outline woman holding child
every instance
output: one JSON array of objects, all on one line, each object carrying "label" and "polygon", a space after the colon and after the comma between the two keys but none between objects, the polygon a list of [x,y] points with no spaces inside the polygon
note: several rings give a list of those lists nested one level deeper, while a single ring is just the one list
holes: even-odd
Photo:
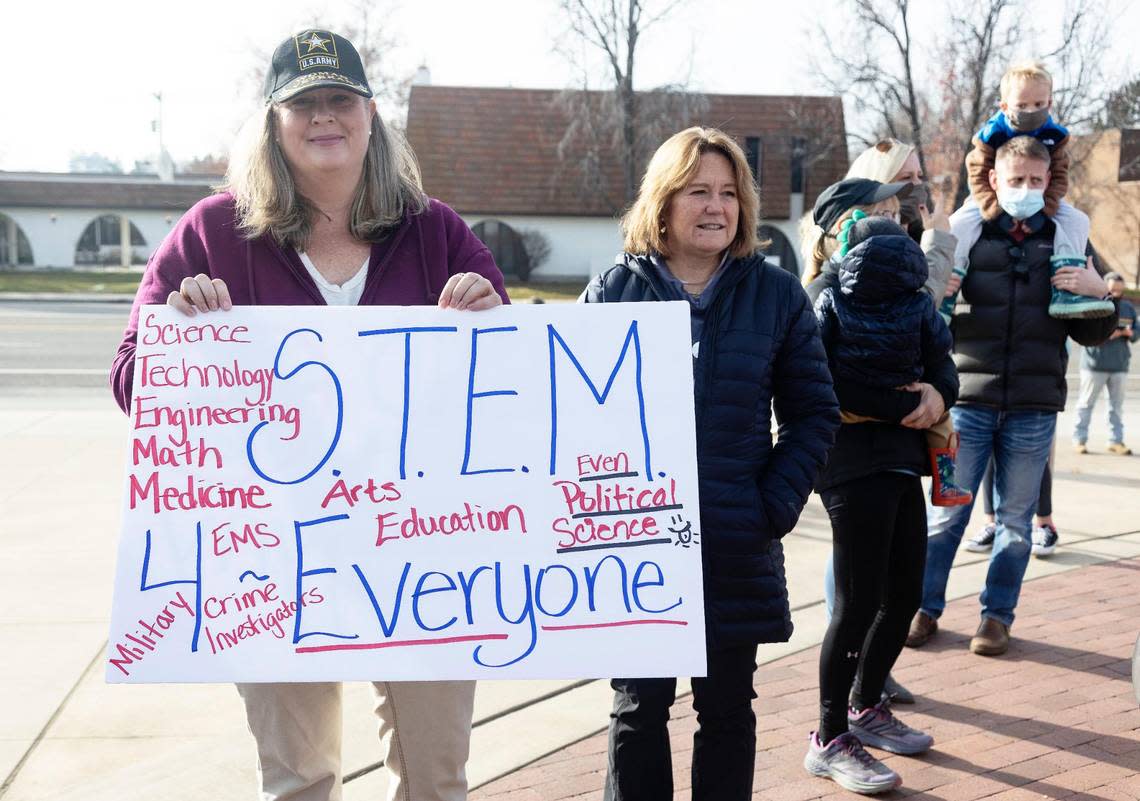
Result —
[{"label": "woman holding child", "polygon": [[[845,178],[862,178],[885,183],[897,183],[902,185],[897,194],[899,222],[920,246],[926,258],[929,275],[924,287],[937,305],[945,295],[948,286],[955,291],[961,279],[951,273],[957,239],[950,232],[950,222],[942,201],[934,196],[925,178],[915,146],[892,138],[886,138],[867,148],[853,161]],[[889,674],[884,685],[884,696],[898,704],[914,703],[914,696]],[[824,586],[829,618],[835,606],[834,560],[830,556],[825,571]],[[838,262],[825,262],[823,270],[838,270]],[[807,228],[807,237],[816,236],[814,225]],[[814,239],[808,239],[809,252]]]},{"label": "woman holding child", "polygon": [[899,722],[882,696],[885,681],[902,648],[910,619],[920,602],[926,541],[925,502],[920,477],[939,463],[937,450],[929,454],[927,437],[956,399],[958,387],[948,332],[929,295],[921,290],[929,278],[925,254],[898,223],[898,194],[905,185],[849,177],[823,191],[812,210],[818,234],[806,270],[844,420],[828,463],[816,484],[832,523],[836,602],[820,656],[820,723],[812,734],[804,764],[810,773],[832,779],[849,790],[864,793],[882,792],[898,786],[900,777],[865,751],[865,744],[905,755],[929,750],[933,739]]}]

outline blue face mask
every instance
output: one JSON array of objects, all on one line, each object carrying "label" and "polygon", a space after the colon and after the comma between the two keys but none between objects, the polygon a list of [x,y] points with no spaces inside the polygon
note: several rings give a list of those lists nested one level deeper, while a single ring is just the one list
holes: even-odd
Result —
[{"label": "blue face mask", "polygon": [[1025,186],[1014,188],[999,188],[997,192],[999,204],[1003,210],[1016,220],[1025,220],[1043,209],[1045,205],[1043,189],[1031,189]]}]

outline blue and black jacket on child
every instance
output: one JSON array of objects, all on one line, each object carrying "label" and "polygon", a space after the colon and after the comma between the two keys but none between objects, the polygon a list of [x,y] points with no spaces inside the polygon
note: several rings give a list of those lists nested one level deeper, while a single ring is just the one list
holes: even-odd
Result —
[{"label": "blue and black jacket on child", "polygon": [[935,370],[947,357],[952,347],[952,336],[929,295],[921,290],[929,275],[923,252],[899,225],[883,218],[871,217],[856,222],[847,233],[850,247],[839,264],[839,286],[824,288],[814,306],[833,377],[875,388],[891,390],[920,380],[928,369]]},{"label": "blue and black jacket on child", "polygon": [[1057,146],[1067,140],[1069,134],[1067,129],[1055,122],[1050,115],[1040,127],[1030,131],[1021,131],[1012,126],[1005,112],[999,111],[986,121],[976,134],[976,138],[995,150],[1016,136],[1029,136],[1041,142],[1052,154]]}]

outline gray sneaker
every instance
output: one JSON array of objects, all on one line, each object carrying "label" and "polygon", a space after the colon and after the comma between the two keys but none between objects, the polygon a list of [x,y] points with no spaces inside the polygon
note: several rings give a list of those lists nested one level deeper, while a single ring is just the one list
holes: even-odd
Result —
[{"label": "gray sneaker", "polygon": [[901,722],[891,713],[889,702],[885,701],[856,713],[851,709],[848,714],[848,722],[851,732],[855,734],[864,745],[903,755],[912,755],[928,751],[933,746],[933,737],[923,732],[914,729]]},{"label": "gray sneaker", "polygon": [[889,673],[884,684],[882,696],[882,700],[888,700],[893,704],[900,704],[911,705],[915,703],[914,694],[892,677]]},{"label": "gray sneaker", "polygon": [[820,743],[817,733],[813,732],[810,737],[808,751],[804,759],[804,768],[812,775],[831,779],[847,790],[862,794],[873,794],[891,790],[900,785],[902,781],[897,774],[867,752],[857,737],[851,731],[840,735],[825,746]]}]

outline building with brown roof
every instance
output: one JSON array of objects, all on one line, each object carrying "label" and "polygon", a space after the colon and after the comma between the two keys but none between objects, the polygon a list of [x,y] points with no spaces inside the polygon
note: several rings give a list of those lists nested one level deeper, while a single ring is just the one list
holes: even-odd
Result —
[{"label": "building with brown roof", "polygon": [[[506,274],[530,274],[536,278],[587,278],[610,266],[622,246],[617,220],[624,204],[620,166],[614,149],[591,151],[565,136],[573,115],[567,93],[551,90],[413,85],[408,109],[407,136],[418,158],[427,193],[453,206],[489,246]],[[704,95],[696,113],[671,125],[664,119],[662,129],[670,133],[693,124],[719,127],[737,139],[747,154],[761,192],[762,234],[773,241],[768,255],[796,273],[800,270],[796,250],[798,218],[821,189],[843,177],[848,165],[841,98],[834,97]],[[549,245],[549,260],[529,271],[524,241],[538,231]],[[588,105],[604,103],[603,93],[574,93]],[[598,157],[592,181],[584,180],[582,163]]]},{"label": "building with brown roof", "polygon": [[[613,147],[598,148],[566,136],[576,103],[599,109],[607,102],[607,94],[523,89],[415,85],[410,96],[406,134],[420,162],[426,191],[455,208],[492,250],[505,274],[525,277],[586,279],[611,265],[622,245],[617,220],[625,204],[622,166]],[[164,181],[155,176],[0,172],[0,266],[58,266],[144,263],[184,211],[209,194],[218,177],[180,176]],[[841,178],[848,167],[842,101],[836,97],[707,95],[670,97],[697,98],[688,106],[657,103],[660,140],[692,123],[720,128],[736,138],[745,150],[761,194],[762,235],[772,241],[766,255],[790,270],[799,272],[796,225],[804,209],[825,186]],[[544,246],[549,255],[539,267],[531,268],[532,255]],[[641,95],[644,104],[663,99],[661,95]]]},{"label": "building with brown roof", "polygon": [[1130,286],[1140,287],[1140,130],[1111,129],[1086,136],[1076,137],[1071,149],[1073,165],[1069,191],[1070,202],[1090,216],[1090,240],[1107,268],[1119,272]]}]

